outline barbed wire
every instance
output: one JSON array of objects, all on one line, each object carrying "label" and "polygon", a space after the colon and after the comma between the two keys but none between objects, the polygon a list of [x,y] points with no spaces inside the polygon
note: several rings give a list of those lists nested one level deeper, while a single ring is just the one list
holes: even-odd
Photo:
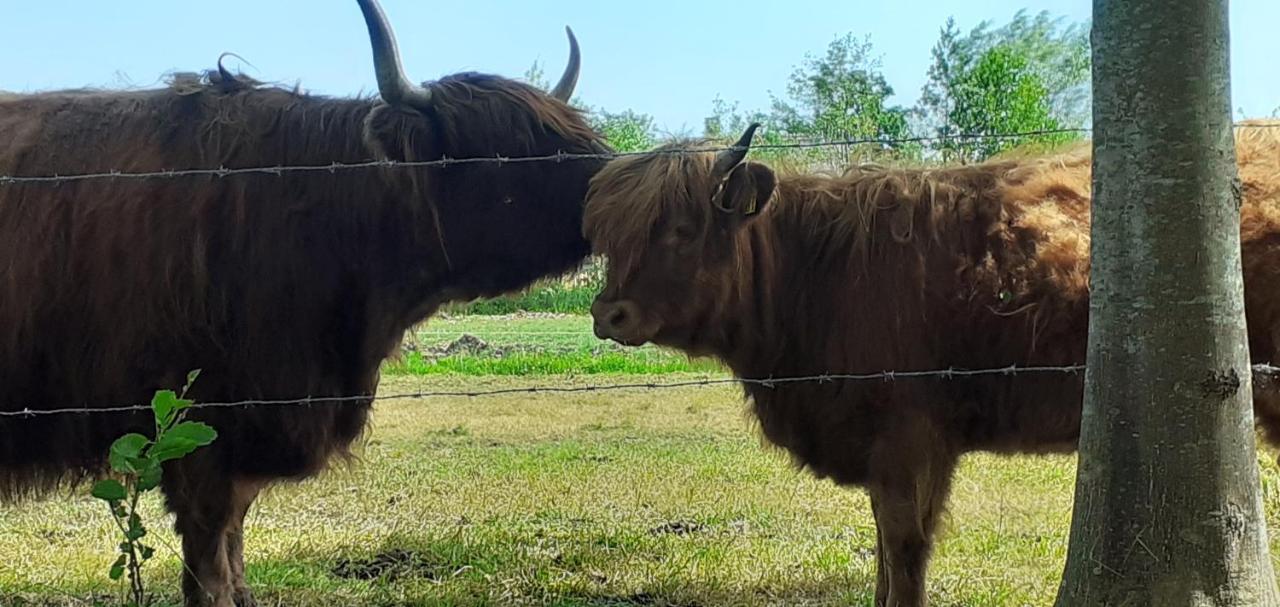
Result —
[{"label": "barbed wire", "polygon": [[[252,399],[223,402],[196,402],[190,408],[226,408],[260,406],[313,406],[319,404],[332,404],[446,397],[464,397],[469,398],[521,394],[603,392],[640,389],[656,390],[740,384],[774,388],[780,385],[800,383],[830,383],[838,381],[893,381],[898,379],[919,378],[953,379],[957,378],[990,375],[1010,376],[1031,373],[1052,373],[1075,374],[1085,370],[1087,366],[1080,364],[1060,366],[1011,366],[981,369],[959,369],[953,368],[917,371],[884,371],[858,374],[836,373],[767,378],[707,378],[666,382],[635,382],[611,384],[590,384],[582,386],[550,385],[517,387],[482,390],[459,390],[421,391],[383,395],[364,395],[283,399]],[[0,411],[0,417],[29,417],[72,414],[111,413],[147,411],[151,406],[138,404],[95,408],[25,409],[14,411]],[[1253,372],[1280,375],[1280,368],[1265,364],[1254,364]]]},{"label": "barbed wire", "polygon": [[[520,394],[601,392],[636,389],[656,390],[736,384],[755,385],[771,388],[781,385],[800,383],[829,383],[837,381],[893,381],[900,378],[935,378],[944,379],[988,375],[1015,375],[1027,373],[1077,373],[1085,369],[1085,365],[1047,366],[1010,366],[981,369],[959,369],[953,368],[916,371],[883,371],[857,374],[835,373],[767,378],[708,378],[660,382],[635,382],[611,384],[590,384],[581,386],[549,385],[517,387],[482,390],[459,390],[421,391],[384,395],[362,395],[284,399],[253,399],[224,402],[196,402],[190,408],[225,408],[255,406],[304,406],[404,399],[422,399],[440,397],[481,397]],[[17,411],[0,411],[0,417],[24,417],[67,414],[114,413],[151,410],[149,405],[134,404],[108,407],[86,408],[36,409],[25,408]]]},{"label": "barbed wire", "polygon": [[[731,150],[742,151],[743,146],[729,145],[725,146],[690,147],[661,150],[603,153],[573,153],[559,152],[555,154],[519,157],[495,156],[456,158],[443,157],[435,160],[415,161],[402,161],[383,159],[354,162],[335,162],[313,165],[282,165],[230,168],[222,166],[212,168],[168,169],[134,172],[115,170],[91,173],[35,175],[0,175],[0,185],[31,183],[59,183],[101,179],[132,179],[136,180],[207,176],[222,178],[238,175],[254,174],[279,176],[288,173],[298,172],[329,173],[377,168],[423,168],[473,164],[515,164],[535,162],[560,162],[591,159],[609,160],[631,156],[712,153]],[[852,146],[874,144],[889,146],[956,140],[1001,140],[1067,134],[1081,134],[1093,132],[1088,128],[1060,128],[1011,133],[970,133],[894,138],[860,138],[794,142],[752,144],[749,150],[786,150]],[[1255,124],[1235,123],[1233,128],[1280,128],[1280,124]]]},{"label": "barbed wire", "polygon": [[[627,382],[611,384],[563,385],[544,385],[475,390],[418,391],[380,395],[360,395],[282,399],[250,399],[221,402],[197,402],[191,405],[192,409],[214,409],[265,406],[303,406],[396,400],[420,400],[432,398],[475,398],[518,394],[577,393],[607,392],[629,390],[661,390],[728,385],[754,385],[772,389],[783,385],[803,383],[833,383],[839,381],[890,381],[925,378],[951,380],[959,378],[982,376],[1012,376],[1035,373],[1078,374],[1088,368],[1083,364],[1056,366],[1010,366],[976,369],[951,368],[928,370],[885,371],[862,373],[831,373],[764,378],[712,377],[664,382]],[[0,411],[0,418],[28,418],[56,415],[142,412],[152,409],[149,405],[133,404],[104,407],[89,407]],[[1280,366],[1259,363],[1251,365],[1253,373],[1280,378]]]},{"label": "barbed wire", "polygon": [[[864,381],[873,380],[891,381],[901,378],[936,378],[947,379],[985,375],[1013,375],[1044,372],[1077,373],[1085,369],[1085,365],[1019,367],[1014,366],[986,369],[943,369],[923,371],[886,371],[858,374],[837,373],[775,378],[713,378],[667,382],[643,382],[578,386],[536,386],[481,390],[455,390],[382,395],[363,395],[336,397],[310,397],[291,399],[251,399],[235,401],[195,403],[191,408],[219,408],[261,406],[311,406],[316,404],[442,397],[477,397],[519,394],[596,392],[636,389],[665,389],[732,384],[757,385],[771,388],[781,385],[804,382]],[[613,159],[621,157],[659,154],[670,155],[742,150],[742,146],[674,148],[662,150],[595,154],[572,154],[560,152],[551,156],[444,158],[428,161],[396,161],[386,159],[352,163],[232,168],[162,170],[141,172],[113,171],[65,175],[24,176],[0,175],[0,184],[68,182],[95,179],[142,179],[208,176],[224,177],[247,174],[281,175],[287,172],[331,172],[376,168],[440,167],[476,163],[515,163],[591,159]],[[751,150],[798,149],[874,144],[895,145],[935,141],[977,139],[1006,139],[1092,132],[1086,128],[1049,129],[1003,134],[956,134],[889,139],[871,138],[760,144],[749,146]],[[24,409],[0,412],[0,418],[29,417],[68,414],[112,413],[145,411],[151,409],[148,405],[136,404],[93,408]],[[1253,372],[1280,375],[1280,367],[1260,364],[1253,366]],[[1280,124],[1237,124],[1235,128],[1280,128]]]},{"label": "barbed wire", "polygon": [[[1083,364],[1056,366],[1010,366],[976,369],[951,368],[928,370],[885,371],[862,373],[831,373],[764,378],[712,377],[664,382],[627,382],[611,384],[563,385],[544,385],[475,390],[418,391],[380,395],[360,395],[282,399],[251,399],[221,402],[197,402],[191,405],[192,409],[214,409],[265,406],[303,406],[396,400],[420,400],[432,398],[473,398],[521,394],[553,394],[606,392],[629,390],[662,390],[729,385],[754,385],[772,389],[783,385],[803,383],[833,383],[839,381],[890,381],[925,378],[951,380],[959,378],[983,376],[1012,376],[1035,373],[1078,374],[1088,368]],[[29,418],[52,415],[118,413],[149,411],[152,407],[142,404],[120,406],[43,409],[26,408],[12,411],[0,411],[0,418]],[[1280,366],[1259,363],[1251,365],[1253,373],[1280,378]]]},{"label": "barbed wire", "polygon": [[[712,153],[731,150],[740,151],[745,147],[730,145],[726,146],[698,146],[660,150],[604,153],[573,153],[559,152],[555,154],[517,157],[495,156],[457,158],[443,157],[435,160],[405,161],[382,159],[357,162],[336,162],[314,165],[278,165],[261,167],[169,169],[135,172],[116,170],[95,173],[34,175],[0,175],[0,185],[27,183],[58,183],[102,179],[163,179],[183,177],[210,176],[221,178],[239,175],[253,174],[281,176],[285,173],[302,172],[334,173],[375,168],[423,168],[475,164],[517,164],[535,162],[560,162],[591,159],[608,160],[631,156]],[[977,139],[1000,140],[1064,134],[1077,134],[1091,132],[1083,128],[1051,129],[1004,134],[961,134],[911,137],[891,139],[881,138],[868,138],[756,144],[749,146],[750,150],[804,149],[875,144],[892,146],[933,141]]]}]

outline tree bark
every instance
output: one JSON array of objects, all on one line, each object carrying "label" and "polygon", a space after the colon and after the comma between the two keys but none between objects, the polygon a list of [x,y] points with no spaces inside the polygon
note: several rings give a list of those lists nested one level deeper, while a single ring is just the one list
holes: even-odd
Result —
[{"label": "tree bark", "polygon": [[1079,467],[1068,557],[1056,604],[1060,607],[1119,605],[1175,607],[1280,604],[1270,558],[1260,493],[1251,404],[1251,375],[1245,323],[1239,237],[1239,192],[1230,114],[1227,0],[1094,0],[1093,53],[1094,133],[1090,331]]}]

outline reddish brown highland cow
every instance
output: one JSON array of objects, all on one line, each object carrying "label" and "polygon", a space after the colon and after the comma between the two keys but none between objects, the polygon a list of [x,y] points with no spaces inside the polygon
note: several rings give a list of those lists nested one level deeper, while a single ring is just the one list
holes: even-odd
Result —
[{"label": "reddish brown highland cow", "polygon": [[[841,176],[779,175],[760,163],[743,162],[754,126],[732,151],[689,155],[664,153],[616,159],[593,178],[583,227],[597,252],[608,256],[608,282],[593,307],[597,336],[633,345],[650,342],[720,359],[739,377],[760,378],[906,370],[1076,365],[1085,361],[1088,315],[1090,159],[1087,153],[932,170],[853,169]],[[1016,375],[746,385],[746,390],[765,436],[817,475],[869,490],[878,532],[876,604],[896,607],[925,605],[925,570],[958,457],[967,452],[1027,453],[1071,452],[1078,442],[1084,374],[1029,373]],[[1280,129],[1248,128],[1237,131],[1238,164],[1243,183],[1242,252],[1251,351],[1254,362],[1279,362],[1280,290]],[[1280,387],[1260,376],[1254,382],[1256,416],[1272,441],[1280,437]]]}]

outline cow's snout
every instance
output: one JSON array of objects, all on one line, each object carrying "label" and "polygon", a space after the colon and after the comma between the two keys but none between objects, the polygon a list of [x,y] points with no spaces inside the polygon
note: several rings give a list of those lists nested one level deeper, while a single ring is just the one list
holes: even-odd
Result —
[{"label": "cow's snout", "polygon": [[646,337],[638,335],[638,330],[642,324],[642,316],[639,306],[629,300],[609,301],[598,299],[593,303],[591,310],[595,335],[601,339],[611,339],[625,345],[637,345],[646,341]]}]

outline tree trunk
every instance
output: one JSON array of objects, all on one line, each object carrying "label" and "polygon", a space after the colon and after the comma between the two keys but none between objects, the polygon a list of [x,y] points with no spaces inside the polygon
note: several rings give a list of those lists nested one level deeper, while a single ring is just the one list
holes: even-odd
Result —
[{"label": "tree trunk", "polygon": [[1057,607],[1120,605],[1173,607],[1280,604],[1270,558],[1260,493],[1251,406],[1251,376],[1245,324],[1239,238],[1239,192],[1230,115],[1227,0],[1095,0],[1092,34],[1094,115],[1091,299],[1088,362],[1075,506],[1067,561]]}]

